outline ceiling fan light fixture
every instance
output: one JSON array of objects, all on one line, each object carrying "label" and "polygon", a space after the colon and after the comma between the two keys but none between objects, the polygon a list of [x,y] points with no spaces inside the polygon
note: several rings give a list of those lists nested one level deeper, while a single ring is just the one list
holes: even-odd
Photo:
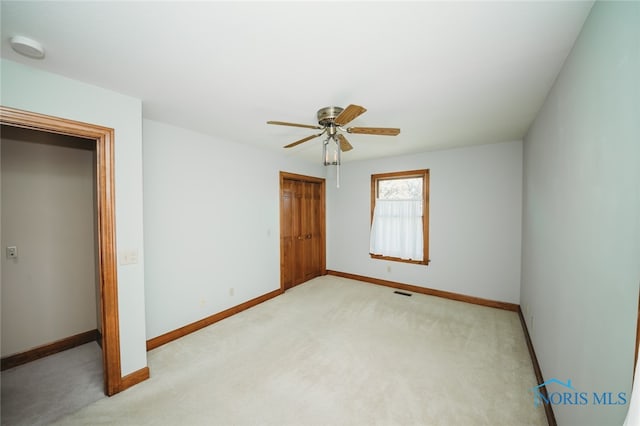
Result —
[{"label": "ceiling fan light fixture", "polygon": [[323,143],[323,166],[339,166],[341,163],[341,151],[339,143],[336,139],[332,137],[328,137]]},{"label": "ceiling fan light fixture", "polygon": [[366,134],[369,135],[397,136],[400,132],[400,128],[349,127],[351,128],[342,127],[344,126],[368,110],[363,107],[358,105],[350,104],[345,108],[334,106],[324,107],[317,111],[318,126],[278,121],[267,121],[268,124],[317,129],[322,129],[320,133],[309,136],[284,146],[284,148],[291,148],[327,133],[327,138],[323,141],[322,162],[324,166],[336,166],[337,182],[339,188],[340,174],[341,153],[349,151],[353,149],[353,147],[341,132]]},{"label": "ceiling fan light fixture", "polygon": [[11,46],[14,51],[24,56],[35,59],[41,59],[45,57],[45,52],[42,44],[37,41],[30,38],[23,36],[18,35],[11,37],[9,41]]},{"label": "ceiling fan light fixture", "polygon": [[336,166],[336,187],[339,188],[340,186],[340,175],[341,153],[340,143],[338,139],[334,136],[330,134],[323,142],[323,166]]}]

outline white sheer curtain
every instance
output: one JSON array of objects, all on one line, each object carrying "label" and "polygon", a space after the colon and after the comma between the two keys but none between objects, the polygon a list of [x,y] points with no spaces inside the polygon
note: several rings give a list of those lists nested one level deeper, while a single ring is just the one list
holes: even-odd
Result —
[{"label": "white sheer curtain", "polygon": [[384,200],[376,199],[370,239],[370,253],[374,254],[413,260],[423,260],[423,239],[422,200]]}]

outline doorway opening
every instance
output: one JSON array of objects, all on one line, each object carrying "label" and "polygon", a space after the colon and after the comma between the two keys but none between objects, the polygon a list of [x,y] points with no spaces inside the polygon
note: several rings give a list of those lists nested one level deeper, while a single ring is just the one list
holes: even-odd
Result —
[{"label": "doorway opening", "polygon": [[118,393],[122,387],[120,355],[118,305],[115,232],[114,154],[114,129],[0,106],[0,125],[33,130],[49,133],[72,136],[83,139],[95,149],[95,206],[97,229],[96,263],[99,305],[99,320],[102,331],[102,348],[104,391],[107,397]]}]

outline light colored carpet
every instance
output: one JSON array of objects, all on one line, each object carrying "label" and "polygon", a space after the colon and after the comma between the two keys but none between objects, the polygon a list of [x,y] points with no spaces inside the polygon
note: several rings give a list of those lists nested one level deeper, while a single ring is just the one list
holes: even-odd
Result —
[{"label": "light colored carpet", "polygon": [[151,379],[113,397],[101,400],[59,421],[59,425],[414,425],[546,425],[543,408],[534,408],[531,389],[535,384],[535,378],[518,317],[515,313],[416,294],[409,297],[394,294],[392,289],[325,275],[294,288],[283,295],[150,352]]},{"label": "light colored carpet", "polygon": [[23,426],[47,425],[100,399],[105,398],[103,383],[102,351],[98,343],[92,342],[2,372],[0,385],[1,391],[1,416],[3,426]]}]

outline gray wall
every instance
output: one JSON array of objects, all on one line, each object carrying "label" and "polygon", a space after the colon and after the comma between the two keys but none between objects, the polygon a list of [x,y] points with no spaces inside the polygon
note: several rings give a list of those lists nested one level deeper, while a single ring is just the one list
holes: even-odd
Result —
[{"label": "gray wall", "polygon": [[279,235],[279,170],[317,176],[325,172],[323,166],[288,159],[284,151],[281,155],[222,140],[187,129],[145,119],[143,123],[144,163],[144,226],[146,261],[145,277],[147,338],[153,338],[280,288]]},{"label": "gray wall", "polygon": [[[640,269],[640,2],[597,2],[594,7],[550,94],[524,141],[524,198],[521,303],[545,379],[570,380],[579,392],[630,392],[633,366]],[[628,406],[593,406],[591,397],[587,406],[554,406],[559,425],[607,425],[622,424]],[[550,391],[563,392],[563,388],[552,385]]]},{"label": "gray wall", "polygon": [[2,252],[2,357],[7,356],[83,332],[97,328],[95,251],[94,156],[93,145],[74,138],[8,127],[2,128],[2,161],[1,165],[2,185],[2,248],[18,246],[18,259],[8,259]]},{"label": "gray wall", "polygon": [[[357,162],[347,162],[341,169],[341,188],[335,188],[335,170],[332,166],[329,171],[327,194],[328,211],[327,220],[327,267],[334,270],[511,303],[519,303],[522,201],[522,142],[516,141]],[[370,174],[421,169],[430,169],[429,242],[429,255],[431,262],[428,266],[374,259],[369,257],[370,215]]]}]

